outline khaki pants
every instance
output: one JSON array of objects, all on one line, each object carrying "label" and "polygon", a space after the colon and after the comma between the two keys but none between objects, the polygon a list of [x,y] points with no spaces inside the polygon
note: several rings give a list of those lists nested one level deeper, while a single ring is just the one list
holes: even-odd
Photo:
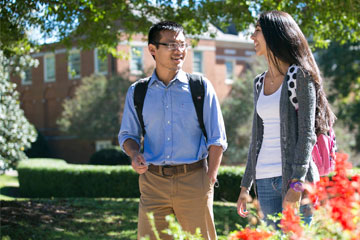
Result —
[{"label": "khaki pants", "polygon": [[166,215],[174,214],[184,230],[191,233],[195,233],[196,228],[200,228],[203,239],[217,240],[213,217],[213,185],[211,185],[206,173],[206,168],[200,168],[190,172],[169,177],[161,176],[148,171],[139,176],[139,185],[141,194],[139,206],[138,235],[138,239],[147,235],[152,239],[156,239],[151,229],[146,213],[153,212],[156,226],[162,240],[172,239],[172,237],[161,232],[164,229],[168,228],[168,223],[165,219]]}]

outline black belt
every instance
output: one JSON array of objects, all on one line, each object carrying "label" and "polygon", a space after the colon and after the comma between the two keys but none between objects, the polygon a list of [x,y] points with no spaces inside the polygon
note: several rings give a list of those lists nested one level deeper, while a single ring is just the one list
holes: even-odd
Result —
[{"label": "black belt", "polygon": [[172,176],[178,174],[186,173],[203,167],[205,164],[204,159],[201,160],[191,164],[175,165],[161,165],[163,166],[157,165],[150,165],[148,166],[148,170],[153,173],[162,175],[163,176]]}]

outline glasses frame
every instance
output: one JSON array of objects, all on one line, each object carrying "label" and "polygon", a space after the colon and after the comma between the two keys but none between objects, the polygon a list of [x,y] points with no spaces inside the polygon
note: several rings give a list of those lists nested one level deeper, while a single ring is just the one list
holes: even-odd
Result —
[{"label": "glasses frame", "polygon": [[[154,44],[158,45],[162,45],[167,47],[169,51],[171,51],[179,49],[181,51],[183,51],[189,47],[188,43],[184,42],[186,43],[166,43],[158,42],[154,42]],[[182,47],[179,46],[181,45],[184,44],[184,46]],[[171,47],[172,46],[174,47]]]}]

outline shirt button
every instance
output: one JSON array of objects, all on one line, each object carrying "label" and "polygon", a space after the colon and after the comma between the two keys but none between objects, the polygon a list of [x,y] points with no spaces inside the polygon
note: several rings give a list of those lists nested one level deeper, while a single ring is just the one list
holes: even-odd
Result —
[{"label": "shirt button", "polygon": [[169,124],[170,124],[170,121],[166,122]]},{"label": "shirt button", "polygon": [[170,141],[170,138],[167,138],[168,141]]},{"label": "shirt button", "polygon": [[170,106],[166,106],[167,110],[169,107]]},{"label": "shirt button", "polygon": [[169,159],[170,157],[168,154],[167,158]]}]

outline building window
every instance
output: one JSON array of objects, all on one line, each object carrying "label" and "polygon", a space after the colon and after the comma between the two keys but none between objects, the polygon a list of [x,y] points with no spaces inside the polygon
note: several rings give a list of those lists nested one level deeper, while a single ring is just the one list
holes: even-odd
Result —
[{"label": "building window", "polygon": [[22,85],[28,85],[32,84],[32,69],[28,69],[26,70],[25,70],[23,74],[21,76],[21,81]]},{"label": "building window", "polygon": [[130,70],[132,74],[141,74],[143,70],[143,48],[141,47],[131,47],[131,55]]},{"label": "building window", "polygon": [[54,82],[55,80],[55,55],[53,54],[49,54],[44,56],[44,75],[45,77],[44,81],[47,82]]},{"label": "building window", "polygon": [[69,52],[68,59],[68,75],[69,79],[73,79],[80,78],[80,67],[81,63],[80,58],[80,51],[78,50],[73,50]]},{"label": "building window", "polygon": [[199,73],[203,73],[203,69],[202,67],[203,63],[202,56],[202,52],[198,51],[194,51],[193,54],[193,72]]},{"label": "building window", "polygon": [[100,74],[106,75],[108,72],[108,58],[106,54],[106,57],[102,57],[101,50],[95,49],[94,54],[95,64],[94,62],[95,69],[95,73]]},{"label": "building window", "polygon": [[103,149],[111,148],[112,146],[111,141],[109,140],[98,140],[100,141],[96,141],[95,144],[96,151],[99,151]]},{"label": "building window", "polygon": [[234,65],[235,65],[234,61],[225,60],[227,61],[225,61],[226,71],[226,76],[225,83],[230,84],[232,84],[234,80]]}]

